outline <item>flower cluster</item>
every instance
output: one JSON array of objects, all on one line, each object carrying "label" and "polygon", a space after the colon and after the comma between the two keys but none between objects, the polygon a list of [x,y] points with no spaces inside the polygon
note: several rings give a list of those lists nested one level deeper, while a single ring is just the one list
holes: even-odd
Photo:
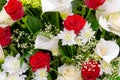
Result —
[{"label": "flower cluster", "polygon": [[120,49],[120,31],[119,27],[120,27],[119,23],[120,17],[120,1],[118,0],[9,0],[5,1],[1,1],[6,4],[0,4],[2,7],[0,13],[0,80],[120,80],[120,57],[119,53]]}]

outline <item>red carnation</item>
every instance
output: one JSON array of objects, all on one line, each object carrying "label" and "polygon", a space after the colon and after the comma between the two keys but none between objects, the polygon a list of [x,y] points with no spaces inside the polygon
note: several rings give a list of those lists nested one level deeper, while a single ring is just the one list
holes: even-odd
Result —
[{"label": "red carnation", "polygon": [[75,34],[79,34],[81,29],[83,28],[86,22],[86,21],[82,16],[75,14],[77,15],[72,15],[67,17],[67,18],[64,22],[64,27],[68,30],[74,30]]},{"label": "red carnation", "polygon": [[98,63],[93,60],[89,60],[91,61],[84,62],[82,65],[82,71],[81,71],[83,79],[86,80],[96,80],[96,78],[98,78],[100,74],[100,68]]},{"label": "red carnation", "polygon": [[38,51],[40,52],[37,52],[29,58],[30,64],[31,68],[32,66],[32,70],[34,73],[37,69],[41,68],[45,68],[46,66],[48,72],[50,68],[50,58],[49,53],[45,53]]},{"label": "red carnation", "polygon": [[11,35],[10,27],[8,27],[4,28],[0,27],[0,45],[4,47],[4,46],[8,46],[11,42],[11,38],[12,34]]},{"label": "red carnation", "polygon": [[4,8],[7,13],[8,15],[9,13],[9,15],[13,20],[17,20],[24,16],[24,11],[22,5],[22,3],[18,0],[9,0],[8,2],[4,7]]},{"label": "red carnation", "polygon": [[84,0],[85,4],[88,8],[91,8],[95,10],[105,2],[105,0]]}]

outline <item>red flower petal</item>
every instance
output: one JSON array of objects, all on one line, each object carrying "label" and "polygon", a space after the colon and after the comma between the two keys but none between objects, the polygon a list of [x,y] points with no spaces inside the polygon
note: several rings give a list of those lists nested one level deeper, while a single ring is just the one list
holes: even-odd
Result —
[{"label": "red flower petal", "polygon": [[105,0],[84,0],[85,4],[88,8],[91,8],[95,10],[105,2]]},{"label": "red flower petal", "polygon": [[4,28],[0,27],[0,45],[4,47],[4,46],[8,46],[11,42],[11,38],[12,34],[11,35],[10,27],[8,27]]},{"label": "red flower petal", "polygon": [[22,3],[18,0],[9,0],[7,4],[7,5],[4,6],[4,8],[9,15],[13,20],[17,20],[24,16],[24,11],[22,5]]},{"label": "red flower petal", "polygon": [[51,70],[50,69],[50,57],[48,53],[38,52],[37,52],[29,58],[30,66],[32,67],[32,71],[35,72],[36,70],[40,68],[44,68],[47,67],[47,71]]},{"label": "red flower petal", "polygon": [[86,22],[86,21],[82,16],[75,14],[76,15],[68,16],[67,18],[64,22],[64,27],[68,30],[74,30],[75,34],[79,34],[81,29],[83,28]]}]

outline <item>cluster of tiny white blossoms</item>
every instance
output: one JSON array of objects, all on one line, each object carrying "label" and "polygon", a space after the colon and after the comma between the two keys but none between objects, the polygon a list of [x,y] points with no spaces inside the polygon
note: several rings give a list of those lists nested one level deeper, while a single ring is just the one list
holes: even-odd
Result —
[{"label": "cluster of tiny white blossoms", "polygon": [[17,53],[16,57],[11,56],[7,56],[5,59],[3,65],[2,63],[2,67],[3,71],[1,72],[0,73],[0,79],[5,80],[25,80],[26,77],[27,76],[22,74],[25,73],[27,71],[28,67],[29,66],[25,63],[24,62],[21,66],[20,61],[20,55],[18,54]]},{"label": "cluster of tiny white blossoms", "polygon": [[91,39],[92,40],[94,37],[95,32],[94,32],[90,26],[91,24],[90,25],[87,21],[84,27],[80,32],[79,35],[76,35],[73,30],[69,31],[64,28],[64,30],[59,32],[61,33],[59,35],[58,33],[58,38],[62,40],[62,45],[70,45],[68,46],[76,44],[79,45],[85,45],[88,41],[89,43]]}]

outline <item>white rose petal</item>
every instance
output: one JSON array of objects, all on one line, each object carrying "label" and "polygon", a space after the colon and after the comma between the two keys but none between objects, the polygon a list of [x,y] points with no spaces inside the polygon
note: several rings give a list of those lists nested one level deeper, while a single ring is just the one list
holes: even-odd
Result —
[{"label": "white rose petal", "polygon": [[119,36],[120,36],[120,23],[119,25],[120,21],[120,9],[119,4],[120,6],[120,0],[106,0],[104,4],[98,8],[98,10],[96,12],[96,16],[99,21],[100,26],[106,30],[115,34]]},{"label": "white rose petal", "polygon": [[110,63],[110,61],[117,57],[119,53],[119,46],[113,41],[107,41],[103,39],[102,38],[96,46],[95,50],[96,54],[97,54],[102,58],[108,63]]},{"label": "white rose petal", "polygon": [[106,0],[103,5],[100,6],[96,12],[96,16],[99,20],[99,18],[101,15],[105,16],[115,12],[119,12],[120,10],[120,0]]},{"label": "white rose petal", "polygon": [[120,21],[120,13],[114,13],[110,15],[109,15],[108,19],[104,18],[106,17],[100,16],[99,21],[100,26],[105,29],[105,30],[113,33],[119,36],[120,36],[120,23],[119,25]]},{"label": "white rose petal", "polygon": [[58,68],[58,72],[62,75],[58,75],[57,80],[78,80],[81,76],[80,75],[80,71],[76,69],[76,67],[72,65],[70,66],[65,64],[63,65],[62,66]]},{"label": "white rose petal", "polygon": [[100,16],[99,21],[100,26],[106,30],[106,31],[110,31],[110,25],[105,18],[102,17],[104,16]]}]

